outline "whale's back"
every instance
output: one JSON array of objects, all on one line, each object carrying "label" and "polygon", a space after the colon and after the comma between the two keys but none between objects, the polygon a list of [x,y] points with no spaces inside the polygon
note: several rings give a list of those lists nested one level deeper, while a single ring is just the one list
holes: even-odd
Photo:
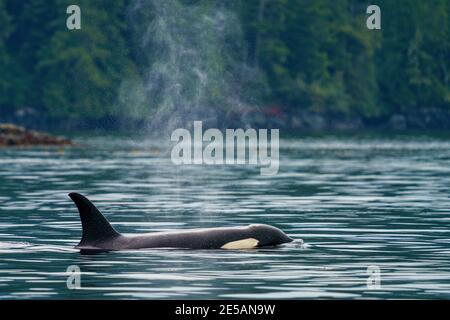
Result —
[{"label": "whale's back", "polygon": [[117,250],[151,248],[175,248],[198,249],[244,249],[267,246],[272,246],[294,241],[279,229],[270,225],[260,224],[255,224],[244,227],[217,228],[186,230],[174,232],[164,232],[134,235],[123,235],[116,231],[98,209],[85,197],[76,193],[68,194],[78,208],[82,225],[82,237],[80,242],[76,247],[82,250]]}]

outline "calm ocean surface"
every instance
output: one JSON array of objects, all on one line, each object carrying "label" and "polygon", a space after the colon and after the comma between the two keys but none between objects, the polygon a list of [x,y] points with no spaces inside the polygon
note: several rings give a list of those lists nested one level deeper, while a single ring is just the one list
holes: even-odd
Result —
[{"label": "calm ocean surface", "polygon": [[[450,138],[411,136],[407,137],[313,137],[281,140],[280,169],[277,176],[261,176],[259,168],[250,166],[174,166],[169,159],[168,149],[150,141],[106,137],[78,140],[82,147],[59,149],[0,149],[0,299],[176,299],[253,298],[257,299],[334,298],[360,299],[403,298],[450,298]],[[146,250],[83,255],[73,248],[80,240],[81,228],[77,210],[66,194],[74,191],[87,195],[120,232],[129,233],[265,223],[279,227],[293,238],[304,240],[275,248],[237,251],[217,250]],[[68,266],[78,266],[82,272],[80,289],[72,290],[66,286]],[[368,269],[380,272],[380,287],[368,287]]]}]

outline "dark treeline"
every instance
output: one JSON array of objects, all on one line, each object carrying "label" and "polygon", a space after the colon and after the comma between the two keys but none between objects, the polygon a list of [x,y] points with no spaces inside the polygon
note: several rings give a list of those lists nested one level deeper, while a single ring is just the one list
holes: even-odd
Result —
[{"label": "dark treeline", "polygon": [[[242,60],[256,71],[259,86],[246,88],[251,102],[264,107],[275,107],[290,120],[296,115],[315,114],[331,119],[347,119],[362,126],[390,121],[413,127],[450,125],[450,0],[379,0],[374,2],[382,8],[382,30],[367,30],[366,25],[366,7],[373,2],[357,0],[236,0],[227,5],[241,20],[245,51]],[[0,120],[31,114],[52,123],[67,125],[84,121],[115,123],[119,119],[143,120],[152,116],[153,106],[145,101],[139,107],[125,99],[120,99],[120,92],[131,89],[124,86],[124,78],[145,81],[147,66],[158,62],[158,57],[146,52],[145,60],[140,51],[133,24],[127,12],[138,1],[124,0],[79,0],[75,1],[55,0],[32,0],[28,1],[0,0]],[[82,30],[68,31],[66,27],[66,7],[74,2],[82,8]],[[217,1],[169,0],[191,5],[218,6]],[[145,19],[156,19],[150,12]]]}]

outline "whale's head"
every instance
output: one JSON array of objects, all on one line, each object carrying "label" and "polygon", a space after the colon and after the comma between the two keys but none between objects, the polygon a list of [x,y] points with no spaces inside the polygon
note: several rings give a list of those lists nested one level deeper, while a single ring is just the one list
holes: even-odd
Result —
[{"label": "whale's head", "polygon": [[263,224],[251,224],[248,228],[253,238],[259,240],[258,246],[272,246],[291,242],[294,240],[284,233],[284,232],[277,228],[269,225]]}]

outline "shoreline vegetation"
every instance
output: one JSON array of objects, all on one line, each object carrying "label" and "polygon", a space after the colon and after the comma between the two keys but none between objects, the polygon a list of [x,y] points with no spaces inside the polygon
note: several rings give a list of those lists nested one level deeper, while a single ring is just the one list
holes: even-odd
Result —
[{"label": "shoreline vegetation", "polygon": [[0,124],[9,122],[44,131],[75,130],[143,130],[157,132],[163,129],[173,130],[195,120],[201,120],[212,127],[223,128],[277,128],[294,132],[308,131],[403,130],[442,130],[450,128],[450,4],[447,0],[376,1],[381,8],[382,30],[367,30],[367,1],[351,0],[279,0],[231,1],[201,0],[120,0],[111,2],[82,0],[77,2],[81,9],[81,30],[67,30],[66,25],[68,1],[50,0],[21,1],[6,0],[0,3]]},{"label": "shoreline vegetation", "polygon": [[[371,130],[384,130],[404,132],[409,131],[450,130],[450,110],[445,110],[432,108],[422,109],[408,113],[401,113],[375,118],[366,118],[355,115],[345,115],[337,113],[323,113],[307,111],[286,112],[281,108],[275,107],[240,110],[221,114],[217,117],[220,121],[205,122],[207,127],[224,129],[241,128],[259,128],[278,129],[291,133],[323,133],[330,132],[341,133]],[[20,111],[7,117],[0,115],[0,126],[10,123],[35,130],[55,132],[80,131],[115,131],[124,133],[133,131],[146,132],[159,131],[152,126],[148,126],[148,120],[141,120],[111,117],[102,119],[68,119],[63,122],[55,122],[51,117],[43,117],[34,112],[24,112]],[[163,128],[165,124],[163,120],[159,125]],[[202,119],[192,119],[188,121],[194,121]]]}]

